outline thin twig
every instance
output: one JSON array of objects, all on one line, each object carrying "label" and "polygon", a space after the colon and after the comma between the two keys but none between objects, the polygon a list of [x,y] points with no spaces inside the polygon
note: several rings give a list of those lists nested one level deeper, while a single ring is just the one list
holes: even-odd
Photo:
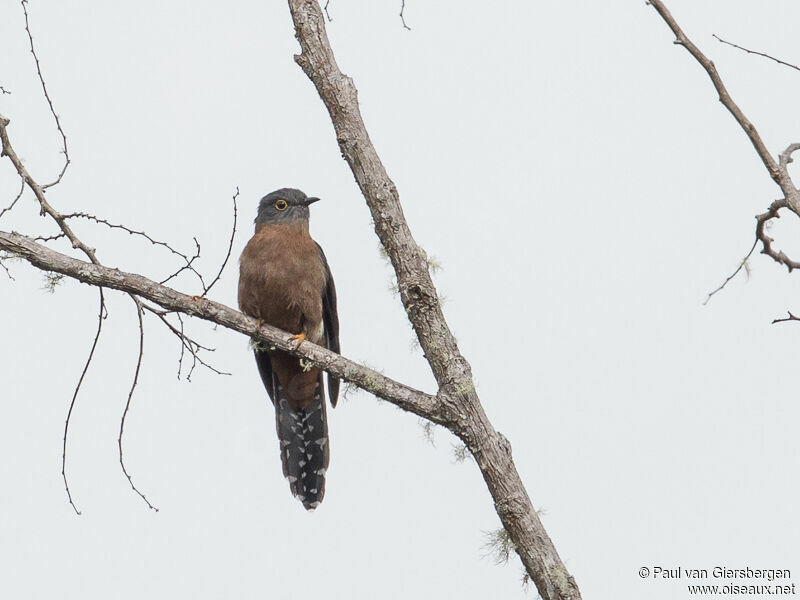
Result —
[{"label": "thin twig", "polygon": [[199,280],[202,287],[205,288],[204,278],[203,278],[202,274],[195,270],[193,263],[200,257],[201,251],[201,247],[196,237],[192,237],[196,247],[194,255],[190,257],[186,264],[165,278],[159,281],[159,283],[164,284],[175,278],[184,271],[189,270],[195,273]]},{"label": "thin twig", "polygon": [[125,465],[123,453],[123,444],[124,430],[127,416],[129,412],[132,398],[137,385],[143,358],[144,344],[143,306],[141,301],[134,295],[130,295],[136,305],[139,330],[139,349],[133,381],[129,391],[125,407],[120,422],[120,426],[118,439],[119,457],[119,462],[122,470],[134,492],[140,496],[150,509],[158,512],[158,508],[151,504],[144,494],[135,485]]},{"label": "thin twig", "polygon": [[107,312],[104,299],[104,289],[99,287],[99,292],[100,304],[98,314],[98,323],[95,335],[86,361],[73,393],[69,406],[63,434],[62,453],[62,476],[69,502],[77,515],[81,514],[74,502],[71,493],[66,472],[66,457],[68,433],[72,415],[80,389],[93,358],[101,333],[104,319],[107,317]]},{"label": "thin twig", "polygon": [[45,242],[54,241],[65,237],[64,232],[48,236],[38,236],[32,239],[41,242]]},{"label": "thin twig", "polygon": [[11,92],[7,90],[2,86],[0,86],[0,93],[5,94],[11,94]]},{"label": "thin twig", "polygon": [[784,61],[762,52],[748,49],[731,42],[726,41],[715,34],[711,35],[722,43],[743,51],[749,54],[752,54],[767,58],[777,63],[791,68],[800,71],[800,67]]},{"label": "thin twig", "polygon": [[326,0],[324,7],[324,11],[327,19],[329,22],[333,22],[328,11],[328,7],[330,3],[330,0]]},{"label": "thin twig", "polygon": [[232,230],[226,255],[220,267],[219,271],[215,277],[207,287],[204,286],[204,290],[201,297],[206,297],[208,293],[220,278],[230,258],[234,242],[237,226],[238,209],[237,208],[237,199],[239,195],[239,189],[237,185],[235,194],[232,196],[233,208],[233,219]]},{"label": "thin twig", "polygon": [[35,61],[38,77],[51,112],[62,139],[62,152],[66,158],[63,167],[56,180],[51,183],[43,185],[41,189],[46,189],[60,183],[70,163],[67,144],[67,139],[61,124],[59,117],[56,112],[52,101],[49,95],[41,69],[40,62],[34,46],[33,37],[30,28],[28,11],[27,10],[27,0],[21,0],[25,18],[25,28],[29,39],[30,49]]},{"label": "thin twig", "polygon": [[15,279],[11,274],[9,269],[8,268],[2,261],[4,257],[0,255],[0,268],[2,268],[5,272],[7,276],[11,281],[15,281]]},{"label": "thin twig", "polygon": [[800,318],[794,315],[791,311],[787,311],[788,315],[788,317],[787,318],[783,318],[775,319],[771,322],[771,324],[775,324],[784,322],[793,321],[800,321]]},{"label": "thin twig", "polygon": [[407,25],[404,17],[405,5],[405,0],[401,0],[401,10],[399,14],[400,17],[402,22],[403,27],[407,30],[411,30],[411,28]]},{"label": "thin twig", "polygon": [[178,338],[181,343],[181,353],[179,358],[178,379],[181,379],[182,366],[185,349],[193,356],[193,364],[186,378],[191,381],[190,377],[197,363],[216,374],[230,376],[231,373],[219,370],[207,363],[197,355],[201,351],[214,352],[215,349],[203,345],[186,335],[184,331],[184,323],[180,313],[176,314],[180,324],[180,329],[176,328],[166,317],[168,311],[163,311],[149,305],[143,303],[143,308],[148,311],[157,316],[166,327]]},{"label": "thin twig", "polygon": [[111,229],[118,229],[124,231],[133,236],[138,236],[144,238],[153,245],[162,247],[166,249],[171,253],[183,259],[186,264],[174,273],[160,283],[164,283],[175,277],[184,270],[188,270],[194,273],[198,278],[204,289],[207,289],[202,276],[194,267],[193,263],[199,256],[200,247],[195,237],[196,253],[191,257],[173,248],[171,244],[153,238],[145,232],[132,229],[124,225],[112,223],[105,219],[83,212],[76,212],[63,215],[64,220],[79,218],[89,220],[106,226]]},{"label": "thin twig", "polygon": [[17,195],[8,207],[0,211],[0,219],[7,212],[13,209],[18,200],[20,199],[24,191],[25,187],[25,180],[21,178],[21,186],[20,190]]},{"label": "thin twig", "polygon": [[760,239],[756,238],[753,243],[752,247],[742,260],[733,273],[732,273],[725,279],[723,283],[707,295],[707,297],[703,303],[704,306],[708,304],[709,300],[717,293],[726,287],[727,284],[744,268],[755,249]]}]

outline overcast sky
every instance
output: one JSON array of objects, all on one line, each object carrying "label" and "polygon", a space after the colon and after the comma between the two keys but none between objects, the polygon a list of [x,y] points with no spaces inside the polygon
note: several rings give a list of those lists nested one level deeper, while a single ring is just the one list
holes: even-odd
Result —
[{"label": "overcast sky", "polygon": [[[705,307],[702,300],[732,271],[753,242],[754,218],[780,194],[702,71],[645,2],[406,2],[407,32],[399,19],[400,0],[331,0],[328,32],[341,69],[355,80],[368,131],[398,189],[415,239],[444,267],[436,275],[447,318],[473,370],[487,415],[513,445],[516,464],[545,526],[586,598],[687,598],[686,582],[639,578],[640,566],[788,568],[800,584],[800,521],[797,517],[800,402],[800,324],[769,325],[788,310],[800,311],[799,279],[761,255]],[[63,422],[97,322],[97,290],[68,280],[47,294],[40,271],[12,262],[13,282],[0,271],[0,596],[17,599],[250,598],[534,598],[521,585],[522,568],[515,556],[505,567],[483,556],[484,533],[501,526],[476,465],[454,461],[451,434],[438,429],[431,447],[416,418],[359,391],[330,412],[331,458],[325,502],[312,514],[292,498],[281,472],[273,413],[243,336],[196,321],[188,325],[194,337],[217,350],[208,358],[231,377],[196,369],[191,382],[177,381],[178,341],[151,317],[146,322],[145,362],[127,425],[125,448],[129,472],[160,511],[154,514],[131,490],[118,465],[117,430],[134,370],[138,333],[132,301],[110,291],[103,338],[71,421],[68,473],[80,517],[68,505],[60,473]],[[363,199],[339,151],[326,110],[292,56],[299,51],[286,2],[29,0],[31,24],[49,90],[68,137],[72,166],[47,199],[62,212],[85,211],[140,229],[189,253],[197,236],[205,272],[214,274],[230,239],[231,197],[238,185],[240,223],[232,260],[212,298],[235,307],[238,255],[249,237],[259,197],[287,185],[324,199],[312,208],[311,233],[326,251],[338,288],[343,354],[430,393],[434,383],[396,295]],[[800,73],[720,44],[711,33],[799,64],[797,0],[668,0],[669,9],[711,59],[774,155],[800,139]],[[0,3],[0,85],[13,93],[0,96],[13,144],[41,184],[60,170],[59,140],[39,87],[18,1]],[[81,223],[75,226],[105,264],[159,279],[179,266],[173,257],[126,235]],[[0,228],[34,234],[54,232],[27,193]],[[781,248],[800,254],[796,224],[788,215],[771,229]],[[6,159],[0,161],[0,207],[14,199],[19,182]],[[182,292],[199,292],[188,276],[175,284]]]}]

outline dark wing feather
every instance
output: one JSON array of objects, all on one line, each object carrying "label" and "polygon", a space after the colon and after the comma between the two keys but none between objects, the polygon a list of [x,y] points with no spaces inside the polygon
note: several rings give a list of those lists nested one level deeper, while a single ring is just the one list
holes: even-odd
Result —
[{"label": "dark wing feather", "polygon": [[[334,281],[325,255],[321,247],[317,244],[318,250],[323,263],[326,276],[326,285],[322,300],[323,300],[324,344],[328,349],[336,353],[340,353],[339,328],[336,293]],[[338,399],[339,387],[339,379],[327,374],[327,380],[329,397],[331,405],[335,407]]]},{"label": "dark wing feather", "polygon": [[255,350],[254,353],[259,373],[270,398],[274,405],[275,401],[275,381],[276,379],[273,372],[269,355],[266,351]]}]

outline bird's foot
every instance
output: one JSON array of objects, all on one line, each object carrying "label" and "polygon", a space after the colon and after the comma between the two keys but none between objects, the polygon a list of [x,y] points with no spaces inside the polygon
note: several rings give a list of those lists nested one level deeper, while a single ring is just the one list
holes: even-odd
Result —
[{"label": "bird's foot", "polygon": [[303,332],[300,333],[295,335],[292,335],[290,339],[292,340],[296,340],[296,344],[294,349],[297,350],[301,344],[306,338],[306,334]]},{"label": "bird's foot", "polygon": [[256,328],[259,330],[264,323],[264,320],[260,318],[257,320]]}]

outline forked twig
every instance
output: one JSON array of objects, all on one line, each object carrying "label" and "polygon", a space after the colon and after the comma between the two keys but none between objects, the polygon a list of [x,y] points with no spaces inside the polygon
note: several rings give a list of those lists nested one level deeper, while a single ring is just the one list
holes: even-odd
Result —
[{"label": "forked twig", "polygon": [[788,317],[784,318],[779,318],[775,319],[770,323],[774,324],[791,321],[800,321],[800,317],[795,316],[791,311],[787,311],[788,315]]},{"label": "forked twig", "polygon": [[142,304],[143,308],[153,314],[179,339],[181,346],[181,352],[179,357],[177,378],[180,380],[183,367],[183,361],[186,351],[192,355],[192,364],[186,377],[187,381],[191,381],[191,376],[197,364],[199,364],[217,375],[223,375],[230,376],[231,373],[219,370],[202,359],[199,355],[199,351],[214,352],[215,349],[203,345],[185,334],[184,327],[184,323],[181,313],[176,313],[180,325],[180,329],[177,328],[166,318],[169,311],[161,310],[147,304]]},{"label": "forked twig", "polygon": [[175,249],[171,244],[155,239],[145,232],[133,229],[124,225],[113,223],[105,219],[83,212],[76,212],[62,215],[62,219],[66,220],[78,218],[87,220],[104,225],[111,229],[117,229],[126,232],[132,236],[137,236],[143,238],[148,241],[153,245],[165,248],[172,254],[181,258],[186,263],[175,272],[159,283],[163,284],[169,281],[185,270],[190,271],[196,275],[202,287],[206,290],[206,286],[202,274],[194,268],[193,263],[200,257],[200,245],[196,238],[193,238],[196,248],[195,254],[190,257],[184,253]]}]

